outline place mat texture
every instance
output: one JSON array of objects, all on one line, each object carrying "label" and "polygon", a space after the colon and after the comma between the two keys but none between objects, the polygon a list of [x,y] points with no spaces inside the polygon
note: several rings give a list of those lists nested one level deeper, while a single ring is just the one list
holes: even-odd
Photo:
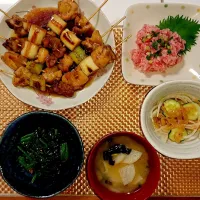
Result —
[{"label": "place mat texture", "polygon": [[[97,95],[85,103],[74,108],[58,111],[56,113],[60,114],[72,121],[79,131],[84,143],[85,159],[84,166],[81,174],[74,184],[60,195],[94,195],[88,184],[85,171],[86,158],[91,148],[100,138],[109,133],[116,131],[125,131],[134,132],[142,136],[139,119],[140,109],[141,105],[146,94],[151,90],[152,86],[142,86],[130,84],[125,81],[122,75],[121,69],[121,46],[117,50],[117,60],[112,74],[109,80]],[[158,187],[153,195],[156,196],[200,196],[200,159],[186,160],[179,160],[167,158],[159,154],[161,163],[161,178]],[[24,113],[36,110],[39,110],[23,103],[14,97],[5,87],[1,81],[0,84],[0,134],[1,134],[9,122]],[[17,194],[0,177],[0,196],[16,196]],[[122,39],[122,28],[117,28],[114,30],[116,43],[117,45]]]}]

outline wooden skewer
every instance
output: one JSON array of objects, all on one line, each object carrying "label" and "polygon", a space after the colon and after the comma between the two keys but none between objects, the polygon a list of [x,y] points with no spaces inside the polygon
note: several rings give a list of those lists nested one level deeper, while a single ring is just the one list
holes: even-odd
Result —
[{"label": "wooden skewer", "polygon": [[100,6],[88,19],[89,22],[99,11],[108,1],[109,0],[105,0]]},{"label": "wooden skewer", "polygon": [[113,31],[111,30],[115,27],[127,17],[125,16],[122,18],[109,28],[102,36],[102,38],[106,35],[108,34],[106,33],[110,33],[108,32]]},{"label": "wooden skewer", "polygon": [[6,16],[11,19],[11,18],[6,12],[1,9],[0,8],[0,12],[1,12]]},{"label": "wooden skewer", "polygon": [[8,39],[2,36],[0,36],[0,39],[6,40]]},{"label": "wooden skewer", "polygon": [[[5,74],[13,77],[15,75],[13,73],[5,71],[6,70],[0,69],[0,73],[4,73]],[[52,86],[47,84],[46,83],[46,87],[50,87],[49,88]]]},{"label": "wooden skewer", "polygon": [[6,70],[0,69],[0,72],[5,74],[8,75],[13,76],[13,73],[5,71]]},{"label": "wooden skewer", "polygon": [[128,39],[132,37],[132,35],[130,35],[128,36],[124,39],[118,44],[115,46],[116,47],[112,49],[114,50],[118,49],[116,48],[118,47],[123,43],[127,41]]}]

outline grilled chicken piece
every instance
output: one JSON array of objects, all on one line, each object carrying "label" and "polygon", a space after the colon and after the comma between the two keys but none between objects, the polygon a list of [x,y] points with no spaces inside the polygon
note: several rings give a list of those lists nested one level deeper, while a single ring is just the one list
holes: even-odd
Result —
[{"label": "grilled chicken piece", "polygon": [[11,68],[11,69],[16,70],[21,67],[25,67],[27,62],[27,59],[24,57],[23,56],[11,51],[6,52],[2,57],[1,57],[5,64]]},{"label": "grilled chicken piece", "polygon": [[18,36],[20,37],[24,37],[28,35],[28,28],[29,28],[28,24],[25,19],[20,17],[17,15],[13,15],[11,19],[7,19],[6,22],[9,27],[9,28],[14,29]]},{"label": "grilled chicken piece", "polygon": [[26,40],[27,40],[26,38],[22,38],[12,37],[8,39],[2,44],[6,49],[10,50],[8,51],[13,51],[17,53],[20,53],[24,46]]},{"label": "grilled chicken piece", "polygon": [[91,38],[89,38],[87,37],[85,41],[82,42],[82,44],[85,48],[87,51],[91,53],[93,51],[98,47],[103,45],[103,41],[99,31],[97,30],[95,30],[92,35]]},{"label": "grilled chicken piece", "polygon": [[56,65],[58,58],[54,55],[49,55],[46,60],[46,64],[48,68],[50,68]]},{"label": "grilled chicken piece", "polygon": [[38,52],[37,60],[34,62],[37,62],[42,63],[42,64],[46,62],[46,60],[49,55],[49,51],[45,48],[40,48]]},{"label": "grilled chicken piece", "polygon": [[29,86],[30,84],[30,79],[32,75],[32,73],[25,67],[19,67],[15,72],[13,79],[13,85],[17,87],[17,86],[26,87],[24,86]]},{"label": "grilled chicken piece", "polygon": [[66,52],[66,48],[64,47],[63,46],[61,41],[57,37],[53,37],[53,36],[48,35],[43,39],[42,44],[43,42],[43,47],[52,50],[52,54],[57,58],[59,58],[63,57],[65,52]]},{"label": "grilled chicken piece", "polygon": [[83,72],[79,66],[76,69],[63,75],[62,80],[64,82],[67,84],[71,85],[75,90],[77,90],[83,88],[86,83],[87,83],[89,79]]},{"label": "grilled chicken piece", "polygon": [[68,55],[65,54],[63,59],[61,59],[59,65],[58,64],[59,69],[63,72],[68,72],[70,67],[73,63],[73,62],[72,58]]},{"label": "grilled chicken piece", "polygon": [[45,69],[43,74],[42,74],[46,81],[46,82],[51,84],[52,83],[56,81],[59,81],[61,79],[62,75],[62,71],[57,68],[59,67],[54,66],[56,67],[48,68]]},{"label": "grilled chicken piece", "polygon": [[32,74],[30,78],[30,86],[34,88],[38,89],[44,92],[45,90],[46,92],[46,82],[43,76],[41,75]]},{"label": "grilled chicken piece", "polygon": [[116,58],[116,56],[114,52],[113,52],[111,47],[109,46],[111,45],[103,45],[105,46],[100,46],[95,49],[92,53],[91,56],[95,64],[100,68],[106,67],[109,64],[114,62]]},{"label": "grilled chicken piece", "polygon": [[75,19],[75,18],[79,12],[79,7],[77,3],[73,0],[62,0],[58,2],[58,10],[62,19],[66,21]]},{"label": "grilled chicken piece", "polygon": [[76,17],[75,20],[75,26],[73,28],[73,32],[77,34],[78,35],[80,35],[88,32],[89,31],[93,30],[94,29],[92,25],[87,19],[84,15],[79,13]]},{"label": "grilled chicken piece", "polygon": [[75,91],[73,87],[72,86],[61,81],[57,82],[55,82],[54,85],[53,84],[50,90],[55,93],[61,95],[65,96],[66,97],[72,97],[74,95]]}]

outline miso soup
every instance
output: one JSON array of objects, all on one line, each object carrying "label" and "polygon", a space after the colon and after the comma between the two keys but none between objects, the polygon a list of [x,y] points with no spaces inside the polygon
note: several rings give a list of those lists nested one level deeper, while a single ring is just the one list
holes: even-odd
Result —
[{"label": "miso soup", "polygon": [[148,156],[147,152],[143,146],[135,141],[131,138],[127,136],[115,136],[108,140],[103,143],[100,147],[97,153],[95,160],[95,168],[97,177],[100,182],[108,189],[114,192],[123,193],[127,193],[132,192],[140,188],[145,182],[149,173]]}]

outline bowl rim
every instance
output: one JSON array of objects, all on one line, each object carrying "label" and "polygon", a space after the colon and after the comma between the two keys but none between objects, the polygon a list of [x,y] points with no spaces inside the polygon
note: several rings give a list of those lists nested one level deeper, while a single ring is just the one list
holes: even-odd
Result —
[{"label": "bowl rim", "polygon": [[[117,200],[121,200],[124,198],[127,200],[132,200],[133,198],[138,199],[144,200],[151,196],[157,187],[160,179],[160,162],[159,157],[156,150],[153,147],[145,138],[133,132],[121,131],[117,132],[113,132],[106,135],[96,142],[91,149],[87,158],[86,167],[86,171],[87,179],[91,188],[96,195],[101,199],[105,200],[109,200],[113,199]],[[131,193],[116,193],[109,190],[102,185],[98,180],[96,176],[96,174],[94,170],[94,162],[99,146],[109,138],[115,136],[127,136],[131,138],[144,146],[144,148],[150,150],[151,152],[147,151],[149,158],[151,154],[153,161],[149,160],[149,161],[152,166],[146,181],[143,186],[139,189]],[[151,182],[150,186],[147,182]],[[154,173],[152,173],[152,170],[154,170]]]},{"label": "bowl rim", "polygon": [[191,86],[199,86],[200,88],[200,83],[199,81],[189,80],[175,80],[171,81],[168,81],[161,84],[150,89],[148,93],[145,96],[140,108],[140,126],[143,133],[145,137],[154,148],[161,154],[170,158],[177,159],[194,159],[199,158],[199,156],[191,155],[185,155],[187,154],[181,155],[177,155],[177,153],[175,152],[171,153],[163,150],[161,145],[157,145],[155,141],[149,136],[153,133],[149,133],[146,129],[145,120],[146,113],[144,107],[146,106],[147,102],[151,97],[151,96],[156,94],[156,92],[158,92],[168,85],[172,85],[176,86],[178,84],[187,84]]},{"label": "bowl rim", "polygon": [[70,183],[62,189],[57,192],[54,193],[49,195],[40,195],[42,196],[24,194],[23,192],[18,191],[15,187],[10,184],[4,176],[3,169],[0,162],[0,174],[4,181],[17,193],[26,197],[37,198],[47,198],[52,197],[60,193],[71,186],[76,180],[79,176],[82,170],[84,162],[84,155],[85,157],[83,141],[78,130],[72,123],[70,120],[59,114],[47,111],[30,111],[19,116],[8,123],[0,138],[0,146],[8,130],[12,125],[13,123],[22,119],[27,116],[31,115],[40,114],[45,114],[50,115],[56,117],[58,117],[66,122],[73,128],[75,132],[78,137],[79,143],[80,141],[82,157],[80,161],[80,167],[76,176],[71,183]]}]

